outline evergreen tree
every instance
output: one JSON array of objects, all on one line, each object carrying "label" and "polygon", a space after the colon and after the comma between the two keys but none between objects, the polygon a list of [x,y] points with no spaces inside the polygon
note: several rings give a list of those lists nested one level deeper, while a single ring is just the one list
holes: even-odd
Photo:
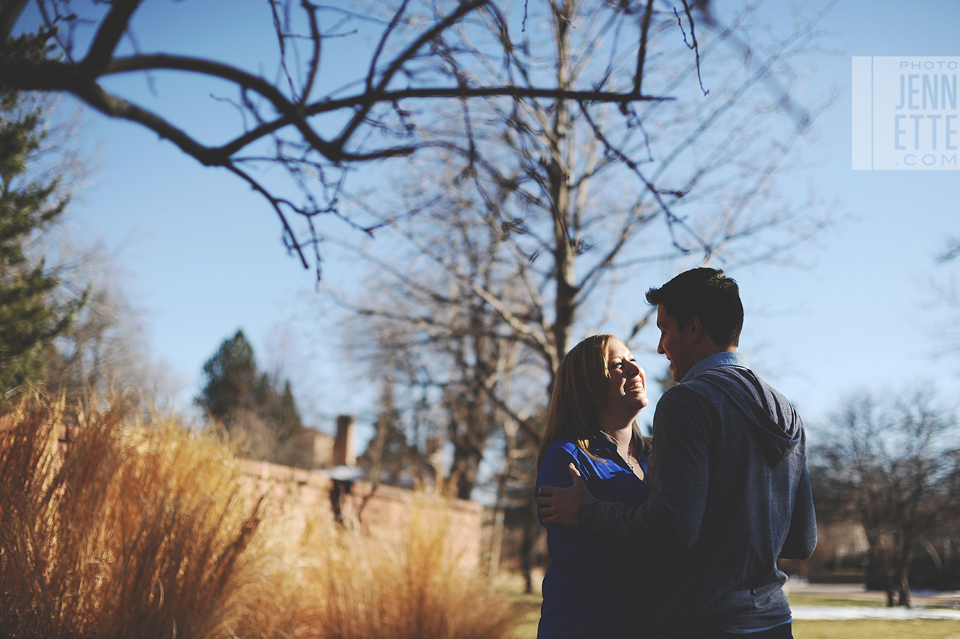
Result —
[{"label": "evergreen tree", "polygon": [[229,430],[231,426],[231,417],[241,410],[254,410],[261,399],[259,393],[262,383],[254,358],[253,348],[240,329],[233,337],[224,341],[213,356],[204,364],[203,369],[207,382],[196,401],[212,418],[223,421]]},{"label": "evergreen tree", "polygon": [[296,405],[289,380],[285,380],[283,392],[276,397],[272,404],[275,408],[273,412],[273,429],[281,443],[285,443],[303,433],[303,424]]},{"label": "evergreen tree", "polygon": [[396,407],[394,397],[394,384],[389,378],[383,386],[379,399],[378,414],[374,426],[375,432],[365,451],[358,459],[358,465],[367,470],[369,480],[390,485],[403,485],[423,479],[419,476],[425,464],[416,447],[409,444],[400,410]]},{"label": "evergreen tree", "polygon": [[[39,234],[48,229],[62,216],[69,198],[62,193],[60,177],[46,178],[31,170],[31,164],[42,151],[45,137],[45,110],[31,95],[0,87],[0,403],[15,394],[25,383],[42,380],[44,365],[52,340],[68,328],[83,299],[65,303],[58,302],[54,294],[60,283],[57,277],[47,269],[43,256],[30,249]],[[29,60],[46,58],[48,34],[41,33],[8,39],[2,46],[2,57]]]},{"label": "evergreen tree", "polygon": [[248,439],[248,445],[253,456],[284,463],[298,460],[299,437],[304,429],[289,380],[285,380],[282,391],[277,388],[277,381],[265,373],[260,374],[255,360],[253,348],[240,329],[233,337],[224,341],[213,356],[203,366],[206,384],[195,401],[211,418],[222,422],[229,432],[242,432]]}]

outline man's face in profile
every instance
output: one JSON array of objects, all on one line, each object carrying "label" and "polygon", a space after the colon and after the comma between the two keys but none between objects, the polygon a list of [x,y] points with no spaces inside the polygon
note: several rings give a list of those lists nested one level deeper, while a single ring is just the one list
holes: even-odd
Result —
[{"label": "man's face in profile", "polygon": [[657,309],[657,325],[661,332],[657,352],[666,356],[670,363],[669,367],[675,381],[679,383],[688,370],[695,364],[692,352],[692,345],[688,330],[681,331],[678,327],[676,319],[668,314],[663,303]]}]

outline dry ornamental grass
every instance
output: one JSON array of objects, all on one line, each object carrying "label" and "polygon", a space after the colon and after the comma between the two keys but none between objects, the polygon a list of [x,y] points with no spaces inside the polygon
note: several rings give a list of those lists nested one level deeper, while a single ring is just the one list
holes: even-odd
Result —
[{"label": "dry ornamental grass", "polygon": [[401,543],[389,543],[336,529],[330,516],[319,513],[305,522],[272,510],[269,516],[254,484],[241,473],[231,450],[213,437],[186,429],[174,419],[128,417],[121,400],[75,415],[77,439],[63,453],[56,438],[64,419],[63,406],[34,396],[0,419],[0,595],[0,632],[2,636],[45,639],[110,638],[216,639],[277,638],[497,638],[509,636],[517,615],[504,597],[475,575],[465,573],[447,550],[444,514],[417,507]]}]

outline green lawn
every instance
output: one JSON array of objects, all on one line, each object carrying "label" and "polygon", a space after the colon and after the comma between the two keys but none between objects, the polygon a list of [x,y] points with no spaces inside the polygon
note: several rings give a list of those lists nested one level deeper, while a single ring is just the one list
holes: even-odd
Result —
[{"label": "green lawn", "polygon": [[522,615],[514,634],[517,639],[532,639],[536,637],[540,615],[540,608],[542,601],[542,596],[538,593],[529,595],[521,594],[514,594],[512,597],[515,603],[522,611]]},{"label": "green lawn", "polygon": [[[799,620],[793,622],[793,634],[796,639],[960,639],[960,621],[946,620],[859,620],[837,621],[811,621]],[[524,637],[535,637],[535,631],[533,635],[517,635]]]},{"label": "green lawn", "polygon": [[[796,639],[960,639],[960,621],[936,620],[861,620],[839,621],[811,621],[799,620],[793,622],[793,634]],[[539,617],[539,608],[526,613],[513,634],[516,639],[535,639]]]},{"label": "green lawn", "polygon": [[[861,620],[839,621],[810,621],[800,620],[793,623],[793,634],[796,639],[960,639],[960,621],[944,620]],[[518,594],[515,581],[506,586],[514,593],[512,597],[515,603],[523,612],[514,634],[515,639],[535,639],[539,617],[541,598],[539,593],[530,595]],[[792,605],[832,605],[882,607],[884,603],[880,601],[807,594],[793,594],[788,597]]]}]

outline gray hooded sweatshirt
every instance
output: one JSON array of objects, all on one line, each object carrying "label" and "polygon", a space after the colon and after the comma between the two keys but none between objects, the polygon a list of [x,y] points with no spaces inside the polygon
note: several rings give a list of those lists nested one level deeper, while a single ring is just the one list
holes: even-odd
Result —
[{"label": "gray hooded sweatshirt", "polygon": [[[787,577],[776,566],[777,557],[807,559],[816,547],[816,525],[811,489],[805,461],[805,436],[801,421],[791,403],[747,368],[739,365],[720,365],[701,371],[665,393],[656,407],[653,434],[657,492],[650,502],[633,506],[590,499],[581,506],[578,517],[581,526],[616,540],[642,544],[655,568],[656,638],[684,637],[710,631],[745,633],[771,628],[791,620],[790,609],[782,589]],[[724,362],[746,362],[742,355],[731,354]]]}]

